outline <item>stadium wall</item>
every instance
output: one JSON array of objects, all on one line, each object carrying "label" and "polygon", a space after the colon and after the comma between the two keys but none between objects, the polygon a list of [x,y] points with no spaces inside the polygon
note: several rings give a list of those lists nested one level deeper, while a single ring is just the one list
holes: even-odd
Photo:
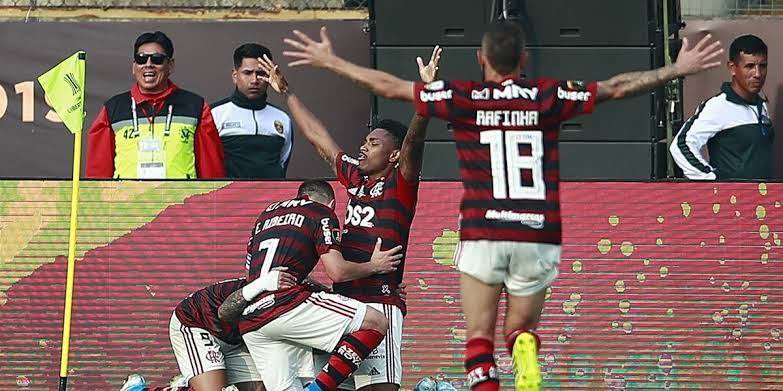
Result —
[{"label": "stadium wall", "polygon": [[[34,81],[36,77],[79,48],[87,51],[87,124],[91,123],[105,99],[131,87],[132,79],[129,71],[132,40],[141,32],[159,29],[169,33],[175,43],[177,66],[173,79],[179,86],[201,94],[211,103],[227,95],[233,90],[229,76],[232,50],[242,42],[259,41],[268,45],[279,61],[283,47],[282,39],[295,27],[314,35],[322,24],[328,27],[337,52],[358,64],[369,65],[369,38],[364,31],[365,20],[301,20],[303,13],[312,18],[325,16],[303,12],[300,16],[284,14],[279,17],[299,18],[295,21],[277,21],[193,20],[199,15],[175,14],[176,20],[137,20],[140,16],[125,15],[134,21],[115,20],[66,22],[0,22],[0,52],[11,54],[3,56],[0,68],[0,178],[71,178],[72,139],[44,102],[42,90]],[[325,71],[313,69],[293,69],[288,72],[289,79],[305,102],[329,128],[340,145],[348,151],[357,150],[370,115],[370,96],[349,82]],[[770,46],[770,64],[783,63],[783,40],[776,39],[783,27],[783,19],[760,19],[709,20],[689,19],[683,36],[697,36],[709,31],[727,46],[736,35],[751,33],[761,36]],[[684,88],[686,117],[692,113],[701,101],[715,95],[721,82],[729,78],[724,66],[704,74],[688,77]],[[288,178],[306,178],[332,175],[309,144],[297,136],[288,173]],[[773,120],[783,119],[783,73],[770,70],[765,90]],[[783,178],[783,153],[777,153],[773,167],[775,178]],[[55,12],[86,11],[77,7],[37,9]],[[777,137],[775,150],[783,150],[783,137]],[[282,108],[283,103],[273,94],[269,100]],[[171,14],[152,8],[144,10],[166,16]],[[444,56],[443,71],[448,72],[450,59]],[[209,49],[204,51],[204,42],[209,42]],[[406,124],[408,118],[396,118]],[[95,17],[108,18],[99,12]],[[610,110],[599,106],[597,110]]]},{"label": "stadium wall", "polygon": [[[547,389],[739,389],[783,389],[783,305],[781,247],[783,232],[783,183],[671,183],[577,182],[561,184],[565,245],[560,277],[550,290],[540,332],[544,343],[541,355]],[[298,182],[129,182],[85,181],[81,193],[74,310],[69,381],[73,390],[115,390],[128,373],[141,373],[154,385],[164,385],[178,371],[168,342],[167,325],[174,306],[189,293],[218,280],[243,274],[245,244],[256,214],[270,202],[292,196]],[[55,390],[58,376],[70,198],[70,181],[0,181],[0,389]],[[423,375],[445,378],[463,389],[461,353],[466,337],[459,305],[458,280],[451,258],[457,238],[457,221],[461,184],[454,182],[424,182],[411,234],[406,274],[410,295],[404,338],[404,385],[407,390]],[[502,375],[509,377],[510,359],[504,348],[497,349]],[[344,209],[346,194],[338,191],[338,212]]]}]

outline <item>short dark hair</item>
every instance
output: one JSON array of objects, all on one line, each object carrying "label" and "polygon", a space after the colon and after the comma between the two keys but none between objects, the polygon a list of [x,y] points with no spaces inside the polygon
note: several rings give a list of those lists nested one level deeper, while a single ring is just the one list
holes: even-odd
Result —
[{"label": "short dark hair", "polygon": [[239,68],[241,65],[244,58],[250,58],[254,59],[261,58],[265,55],[267,55],[271,61],[272,55],[270,50],[266,47],[259,44],[253,43],[245,43],[236,48],[233,55],[234,68]]},{"label": "short dark hair", "polygon": [[328,182],[318,179],[313,180],[308,180],[303,182],[299,187],[297,195],[301,197],[305,195],[311,196],[315,195],[319,196],[324,197],[328,200],[333,200],[335,197],[334,191],[332,187]]},{"label": "short dark hair", "polygon": [[139,47],[144,44],[149,43],[157,43],[163,48],[165,53],[170,59],[173,58],[174,53],[174,49],[173,44],[170,38],[164,33],[160,31],[156,31],[154,32],[146,32],[140,35],[136,40],[134,44],[134,56],[137,52]]},{"label": "short dark hair", "polygon": [[506,20],[492,22],[489,26],[488,31],[483,35],[482,44],[482,48],[492,68],[499,73],[504,75],[511,74],[518,65],[525,48],[525,41],[524,34],[521,27],[518,23]]},{"label": "short dark hair", "polygon": [[374,127],[385,130],[391,135],[394,142],[396,148],[400,148],[405,137],[408,131],[408,127],[400,122],[395,120],[389,119],[382,119],[377,121]]},{"label": "short dark hair", "polygon": [[730,61],[737,62],[740,57],[740,53],[743,53],[753,55],[762,55],[767,56],[768,50],[767,45],[758,37],[754,35],[744,35],[735,39],[730,46],[729,55]]}]

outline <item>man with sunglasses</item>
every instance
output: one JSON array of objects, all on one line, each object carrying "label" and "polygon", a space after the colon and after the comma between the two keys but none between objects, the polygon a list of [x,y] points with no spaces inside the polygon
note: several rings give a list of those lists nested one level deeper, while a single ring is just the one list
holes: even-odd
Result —
[{"label": "man with sunglasses", "polygon": [[94,178],[135,179],[175,179],[220,178],[225,177],[222,145],[209,107],[201,96],[177,87],[169,78],[174,69],[173,43],[164,33],[157,31],[141,34],[135,41],[132,71],[136,83],[130,90],[115,96],[106,101],[90,129],[88,136],[87,176]]}]

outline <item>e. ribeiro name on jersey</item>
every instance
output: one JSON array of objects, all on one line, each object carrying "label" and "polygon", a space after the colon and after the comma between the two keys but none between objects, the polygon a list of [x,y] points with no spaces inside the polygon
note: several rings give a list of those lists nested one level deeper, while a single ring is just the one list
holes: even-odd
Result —
[{"label": "e. ribeiro name on jersey", "polygon": [[247,262],[248,282],[253,281],[276,267],[288,267],[287,272],[295,276],[300,284],[289,289],[259,295],[245,310],[239,326],[242,333],[255,330],[277,317],[291,310],[308,298],[312,292],[311,287],[300,283],[307,277],[317,264],[321,255],[333,249],[340,251],[340,233],[338,220],[332,209],[324,205],[305,198],[297,198],[270,204],[259,216],[253,227],[247,249]]},{"label": "e. ribeiro name on jersey", "polygon": [[437,81],[427,84],[415,83],[416,111],[421,115],[429,117],[433,116],[449,121],[453,126],[464,191],[461,208],[460,236],[462,240],[518,241],[559,244],[561,240],[561,220],[559,202],[559,153],[558,142],[561,122],[576,116],[593,112],[598,83],[544,79],[507,79],[501,83],[468,81]]}]

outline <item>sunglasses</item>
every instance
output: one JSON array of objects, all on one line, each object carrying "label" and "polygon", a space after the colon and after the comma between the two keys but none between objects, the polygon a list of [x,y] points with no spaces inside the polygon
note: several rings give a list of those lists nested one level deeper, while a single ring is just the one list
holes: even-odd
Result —
[{"label": "sunglasses", "polygon": [[150,58],[152,64],[156,65],[160,65],[164,64],[168,57],[167,55],[159,53],[136,53],[134,56],[134,62],[139,65],[145,65]]}]

